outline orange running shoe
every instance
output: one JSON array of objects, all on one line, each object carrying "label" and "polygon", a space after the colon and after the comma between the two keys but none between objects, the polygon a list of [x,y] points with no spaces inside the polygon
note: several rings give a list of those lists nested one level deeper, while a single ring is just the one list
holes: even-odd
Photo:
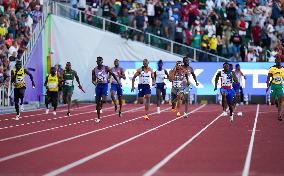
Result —
[{"label": "orange running shoe", "polygon": [[181,116],[180,112],[177,112],[177,117],[180,117]]},{"label": "orange running shoe", "polygon": [[149,116],[146,114],[144,117],[145,120],[149,120]]},{"label": "orange running shoe", "polygon": [[176,109],[171,109],[171,111],[175,113],[176,111]]}]

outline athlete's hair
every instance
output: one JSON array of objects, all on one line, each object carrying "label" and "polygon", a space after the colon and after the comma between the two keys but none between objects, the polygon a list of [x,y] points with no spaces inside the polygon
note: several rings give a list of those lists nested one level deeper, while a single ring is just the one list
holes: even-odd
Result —
[{"label": "athlete's hair", "polygon": [[229,63],[228,62],[224,62],[223,67],[225,65],[229,65]]},{"label": "athlete's hair", "polygon": [[97,57],[97,62],[98,60],[102,60],[104,59],[100,56]]},{"label": "athlete's hair", "polygon": [[236,64],[235,67],[236,68],[240,66],[240,64]]},{"label": "athlete's hair", "polygon": [[163,62],[164,61],[160,60],[159,59],[158,64],[163,63]]}]

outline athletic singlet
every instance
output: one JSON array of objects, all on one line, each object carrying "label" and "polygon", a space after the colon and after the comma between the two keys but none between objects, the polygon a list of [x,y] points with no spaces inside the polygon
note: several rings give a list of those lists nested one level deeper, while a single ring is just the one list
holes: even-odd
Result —
[{"label": "athletic singlet", "polygon": [[[188,77],[190,77],[191,73],[192,71],[193,73],[193,71],[192,67],[188,66],[184,69],[186,69]],[[184,79],[184,85],[187,85],[187,80],[185,76]]]},{"label": "athletic singlet", "polygon": [[155,74],[156,72],[156,83],[164,83],[164,80],[166,76],[165,71],[164,69],[160,71],[158,70],[156,70]]},{"label": "athletic singlet", "polygon": [[176,72],[175,76],[174,74],[173,84],[172,82],[172,87],[178,89],[183,88],[185,84],[184,85],[184,81],[186,78],[185,73],[181,72],[181,73]]},{"label": "athletic singlet", "polygon": [[108,83],[107,78],[107,74],[105,66],[103,65],[100,71],[97,66],[96,68],[95,66],[95,74],[97,78],[97,82],[100,83]]},{"label": "athletic singlet", "polygon": [[[121,67],[115,68],[117,67],[114,67],[111,69],[112,71],[116,76],[120,84],[121,80],[121,77],[118,75],[121,75]],[[111,83],[116,84],[117,84],[117,82],[113,77],[112,75],[111,78]]]},{"label": "athletic singlet", "polygon": [[64,78],[63,76],[64,82],[64,86],[73,87],[74,86],[73,81],[74,81],[75,73],[73,70],[70,70],[68,73],[67,70],[64,70]]},{"label": "athletic singlet", "polygon": [[55,76],[53,76],[50,74],[49,76],[48,74],[47,82],[47,86],[49,91],[55,92],[59,91],[58,90],[59,81],[57,76],[55,73]]},{"label": "athletic singlet", "polygon": [[226,74],[223,69],[221,72],[221,87],[227,89],[231,89],[232,87],[233,80],[232,77],[232,72],[230,71],[229,70]]},{"label": "athletic singlet", "polygon": [[151,72],[149,69],[148,72],[145,72],[143,67],[142,66],[142,71],[139,76],[139,84],[145,84],[150,85],[151,77]]},{"label": "athletic singlet", "polygon": [[27,85],[25,85],[25,79],[24,81],[25,77],[25,73],[24,68],[20,68],[17,72],[16,68],[12,70],[14,71],[13,72],[15,76],[14,88],[23,88]]},{"label": "athletic singlet", "polygon": [[240,84],[241,86],[242,84],[242,75],[240,70],[239,72],[235,71],[235,74],[237,79]]}]

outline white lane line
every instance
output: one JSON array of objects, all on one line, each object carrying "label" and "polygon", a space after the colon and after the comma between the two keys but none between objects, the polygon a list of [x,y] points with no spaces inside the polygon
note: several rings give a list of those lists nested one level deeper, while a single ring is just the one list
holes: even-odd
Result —
[{"label": "white lane line", "polygon": [[[53,130],[59,128],[57,127],[54,127],[50,128],[42,130],[32,132],[19,135],[6,138],[0,139],[0,142],[2,142],[10,140],[19,138],[32,135],[34,134],[38,134],[44,132]],[[139,108],[135,108],[127,111],[124,111],[124,113],[136,111],[138,109],[144,108],[142,107],[137,107]],[[88,112],[80,113],[72,115],[73,116],[85,114],[89,114],[94,112],[95,111],[92,111]],[[108,115],[101,117],[103,118],[111,116],[116,115],[116,113]],[[89,119],[85,120],[85,122],[88,122],[93,120],[95,119]],[[68,126],[74,125],[72,124]],[[23,123],[22,125],[24,125]]]},{"label": "white lane line", "polygon": [[249,174],[250,165],[251,161],[253,148],[255,135],[257,122],[258,121],[259,113],[259,103],[257,106],[255,119],[250,140],[249,146],[246,158],[245,163],[242,174],[242,176],[248,176]]},{"label": "white lane line", "polygon": [[[160,125],[148,130],[141,133],[137,135],[120,142],[102,150],[92,154],[88,156],[69,164],[57,169],[50,172],[44,175],[45,176],[54,176],[60,174],[80,165],[101,155],[110,151],[114,149],[132,141],[136,139],[160,128],[177,120],[183,117],[184,116],[180,116],[180,117],[174,119],[166,122]],[[203,105],[199,107],[188,113],[190,114],[195,112],[200,109],[204,107],[206,105]]]},{"label": "white lane line", "polygon": [[[65,116],[51,118],[47,119],[39,120],[35,121],[22,124],[20,125],[22,126],[27,125],[31,125],[30,123],[34,124],[37,123],[45,122],[46,120],[48,121],[60,119],[65,118],[69,118],[76,115],[81,114],[93,112],[95,111],[87,111],[89,112],[80,113],[72,115],[69,117],[65,115]],[[6,129],[9,128],[18,127],[16,126],[10,125],[12,126],[5,127],[1,127],[0,130]],[[110,109],[114,107],[107,107],[109,108],[104,108],[106,109]]]},{"label": "white lane line", "polygon": [[[6,161],[11,159],[19,157],[33,152],[47,148],[55,145],[63,143],[69,141],[85,136],[102,131],[107,129],[112,128],[116,126],[119,126],[125,123],[118,123],[106,127],[95,130],[85,133],[71,137],[67,138],[51,143],[34,148],[24,151],[17,153],[4,157],[0,158],[0,162]],[[144,116],[141,116],[136,118],[124,121],[125,122],[129,123],[139,119],[144,118]],[[157,112],[153,112],[155,113],[150,113],[149,115],[157,114]],[[56,129],[61,127],[55,127],[51,129]],[[133,112],[133,109],[129,111],[129,112]],[[163,111],[162,109],[161,113]],[[145,107],[140,107],[143,108]],[[168,107],[167,109],[169,109]],[[105,117],[107,117],[106,115]]]},{"label": "white lane line", "polygon": [[[39,116],[42,115],[47,115],[44,113],[41,113],[37,114],[28,115],[20,117],[19,118],[19,119],[29,117]],[[76,110],[85,108],[90,107],[95,105],[93,103],[92,105],[88,105],[76,108],[70,109],[72,110]],[[13,120],[13,121],[15,120],[14,117],[10,117],[12,118],[1,119],[0,118],[0,122],[3,121]],[[59,110],[61,111],[57,111],[57,113],[63,112],[67,112],[67,110]],[[42,109],[36,110],[35,111],[45,110],[44,109],[43,107]],[[33,111],[26,111],[23,113],[28,112],[35,112]],[[1,115],[0,117],[1,118]]]},{"label": "white lane line", "polygon": [[192,137],[184,143],[171,153],[158,163],[155,165],[149,170],[145,173],[144,172],[143,176],[151,176],[155,173],[168,162],[188,145],[193,141],[200,135],[209,127],[222,116],[220,115],[217,117],[207,125],[203,128],[197,133]]}]

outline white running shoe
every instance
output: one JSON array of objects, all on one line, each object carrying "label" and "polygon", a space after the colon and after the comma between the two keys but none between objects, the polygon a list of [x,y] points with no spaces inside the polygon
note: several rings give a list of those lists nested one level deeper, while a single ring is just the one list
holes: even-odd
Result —
[{"label": "white running shoe", "polygon": [[100,113],[101,115],[103,112],[101,108]]},{"label": "white running shoe", "polygon": [[164,99],[161,103],[161,104],[165,104],[165,103]]},{"label": "white running shoe", "polygon": [[224,112],[220,115],[224,117],[228,115],[229,114],[225,111],[222,111]]},{"label": "white running shoe", "polygon": [[21,112],[25,111],[24,110],[24,105],[23,104],[19,106],[21,107],[20,108]]},{"label": "white running shoe", "polygon": [[102,119],[96,118],[95,121],[97,123],[99,123],[101,120]]},{"label": "white running shoe", "polygon": [[243,116],[243,113],[242,112],[238,112],[237,115],[238,116]]},{"label": "white running shoe", "polygon": [[226,112],[229,112],[229,107],[227,107]]},{"label": "white running shoe", "polygon": [[160,111],[160,107],[157,107],[157,114],[158,114],[162,113]]},{"label": "white running shoe", "polygon": [[189,116],[189,114],[185,112],[184,111],[184,116],[183,114],[184,118],[188,118]]},{"label": "white running shoe", "polygon": [[46,109],[45,114],[49,114],[49,109]]},{"label": "white running shoe", "polygon": [[56,115],[56,111],[53,111],[53,115],[55,116]]},{"label": "white running shoe", "polygon": [[15,120],[19,120],[20,115],[21,114],[17,115],[16,116]]},{"label": "white running shoe", "polygon": [[230,116],[230,122],[233,122],[234,119],[233,116],[234,115]]}]

